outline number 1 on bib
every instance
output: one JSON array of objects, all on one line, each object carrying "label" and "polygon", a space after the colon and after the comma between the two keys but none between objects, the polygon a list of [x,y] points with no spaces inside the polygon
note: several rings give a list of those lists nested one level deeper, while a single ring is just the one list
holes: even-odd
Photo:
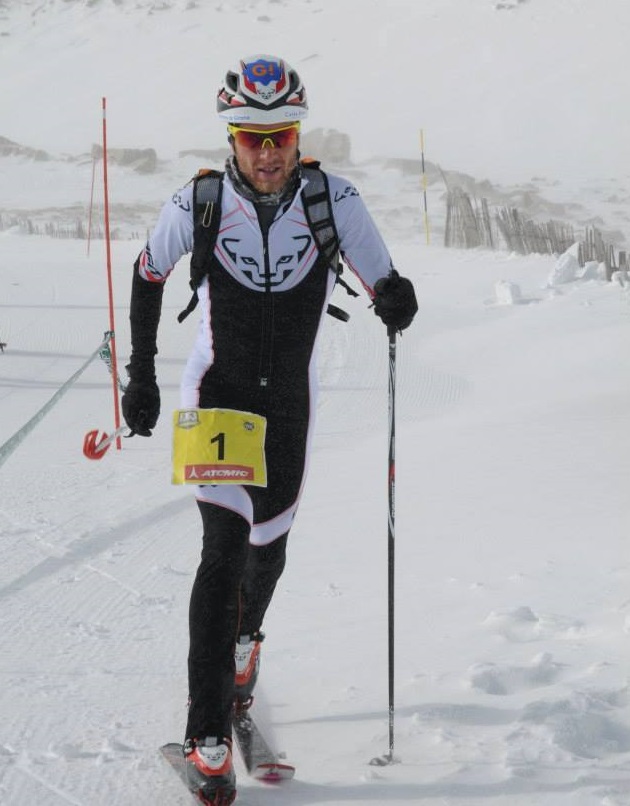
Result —
[{"label": "number 1 on bib", "polygon": [[173,414],[172,478],[173,484],[243,484],[265,487],[267,483],[265,453],[266,420],[263,416],[248,412],[226,409],[180,409]]}]

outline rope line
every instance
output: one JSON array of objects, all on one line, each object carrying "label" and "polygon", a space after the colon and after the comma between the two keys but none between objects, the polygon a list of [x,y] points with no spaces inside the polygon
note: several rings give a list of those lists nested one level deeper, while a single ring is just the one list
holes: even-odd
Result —
[{"label": "rope line", "polygon": [[106,349],[112,336],[111,330],[104,334],[104,340],[88,359],[57,391],[43,407],[21,428],[0,447],[0,467],[17,448],[36,426],[51,410],[94,360],[101,356],[102,351]]}]

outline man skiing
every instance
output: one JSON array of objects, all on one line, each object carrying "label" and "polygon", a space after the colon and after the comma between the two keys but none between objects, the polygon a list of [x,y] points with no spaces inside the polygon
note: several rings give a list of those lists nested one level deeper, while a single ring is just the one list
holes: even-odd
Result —
[{"label": "man skiing", "polygon": [[[215,213],[209,201],[203,209],[203,184],[199,175],[164,205],[156,225],[134,266],[130,311],[132,349],[128,369],[130,380],[121,402],[124,418],[132,433],[149,437],[160,413],[160,395],[154,371],[163,284],[180,257],[191,252],[201,321],[181,382],[181,408],[218,408],[257,413],[266,418],[265,451],[268,486],[204,485],[195,488],[203,526],[202,554],[190,598],[189,705],[184,750],[190,770],[208,804],[231,804],[236,795],[232,751],[232,713],[250,703],[259,668],[263,618],[285,564],[286,543],[302,492],[312,435],[316,390],[315,346],[337,275],[310,228],[309,173],[299,159],[300,122],[307,117],[307,97],[299,76],[284,59],[268,55],[249,56],[227,73],[217,96],[217,114],[226,122],[231,154],[226,162],[219,204],[220,223],[210,250],[202,250],[203,227]],[[401,330],[409,326],[418,308],[412,284],[392,267],[391,258],[357,190],[345,178],[324,174],[332,211],[331,228],[344,261],[359,278],[374,304],[374,311],[389,328]]]}]

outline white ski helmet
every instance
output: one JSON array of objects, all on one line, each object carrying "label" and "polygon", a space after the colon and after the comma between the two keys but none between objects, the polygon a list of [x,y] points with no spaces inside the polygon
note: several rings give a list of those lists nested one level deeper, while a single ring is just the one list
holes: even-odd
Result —
[{"label": "white ski helmet", "polygon": [[279,57],[268,55],[254,55],[242,59],[237,67],[227,72],[224,82],[217,94],[217,110],[220,118],[231,124],[255,123],[260,124],[271,124],[302,120],[307,117],[308,109],[305,90],[298,74],[288,63]]}]

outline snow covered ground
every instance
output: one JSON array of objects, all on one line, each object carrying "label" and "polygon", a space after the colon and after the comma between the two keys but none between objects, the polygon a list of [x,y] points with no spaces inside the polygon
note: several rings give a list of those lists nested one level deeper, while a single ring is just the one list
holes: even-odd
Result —
[{"label": "snow covered ground", "polygon": [[[355,161],[338,169],[358,183],[386,236],[399,269],[415,281],[422,310],[398,344],[396,662],[396,765],[376,769],[366,762],[387,750],[387,339],[364,299],[336,298],[351,314],[350,324],[329,320],[322,345],[319,419],[309,483],[291,538],[288,564],[268,618],[257,713],[299,771],[284,788],[266,788],[239,776],[240,802],[253,805],[614,806],[630,805],[630,578],[628,286],[591,275],[567,280],[555,258],[440,248],[444,188],[430,186],[431,246],[425,244],[418,179],[387,165],[385,158],[417,157],[405,125],[369,132],[362,114],[340,120],[344,98],[326,91],[337,65],[353,63],[374,89],[373,108],[392,103],[382,88],[397,67],[428,58],[412,35],[411,17],[432,58],[431,120],[414,117],[412,135],[426,125],[434,158],[442,167],[517,185],[541,170],[549,177],[538,186],[577,223],[592,213],[627,234],[627,107],[615,106],[623,74],[611,70],[618,33],[629,20],[625,3],[571,0],[398,2],[376,6],[351,2],[229,3],[211,10],[238,39],[211,32],[203,77],[192,70],[203,8],[169,11],[139,0],[135,3],[26,3],[2,9],[0,135],[57,156],[41,164],[20,156],[0,158],[0,212],[68,218],[90,198],[90,143],[100,141],[100,95],[109,96],[111,145],[158,148],[160,170],[148,176],[112,166],[113,227],[143,229],[168,195],[200,164],[195,157],[175,157],[180,148],[224,145],[210,114],[217,73],[244,51],[282,50],[305,75],[313,109],[313,126],[335,126],[351,134]],[[42,801],[52,806],[173,806],[190,802],[155,748],[181,737],[185,719],[188,597],[200,548],[200,523],[190,492],[170,485],[170,409],[177,407],[179,377],[194,333],[194,317],[179,326],[175,317],[188,298],[185,261],[167,283],[158,366],[164,413],[152,440],[131,439],[96,463],[80,453],[85,432],[112,428],[111,387],[106,368],[97,360],[0,468],[0,802],[13,806]],[[109,325],[103,244],[39,237],[0,231],[0,382],[0,446],[23,426],[96,349]],[[585,75],[610,101],[619,125],[605,125],[593,94],[574,119],[523,103],[518,121],[510,89],[519,74],[541,79],[546,71],[557,100],[578,102]],[[112,244],[119,363],[128,356],[127,306],[131,266],[142,241],[123,239]],[[477,81],[477,125],[456,129],[473,100],[453,95],[455,75],[464,96],[471,67],[493,76],[492,105],[484,107]],[[581,167],[593,166],[589,193],[580,192],[566,152],[574,149]],[[315,42],[299,45],[288,34],[306,12]],[[535,151],[502,128],[507,119],[539,140]],[[530,57],[533,31],[556,48]],[[203,90],[208,98],[209,118],[191,122]],[[336,32],[355,29],[358,8],[366,31],[351,37]],[[380,47],[378,64],[368,58],[369,45]],[[80,161],[59,158],[65,152],[89,155]]]}]

